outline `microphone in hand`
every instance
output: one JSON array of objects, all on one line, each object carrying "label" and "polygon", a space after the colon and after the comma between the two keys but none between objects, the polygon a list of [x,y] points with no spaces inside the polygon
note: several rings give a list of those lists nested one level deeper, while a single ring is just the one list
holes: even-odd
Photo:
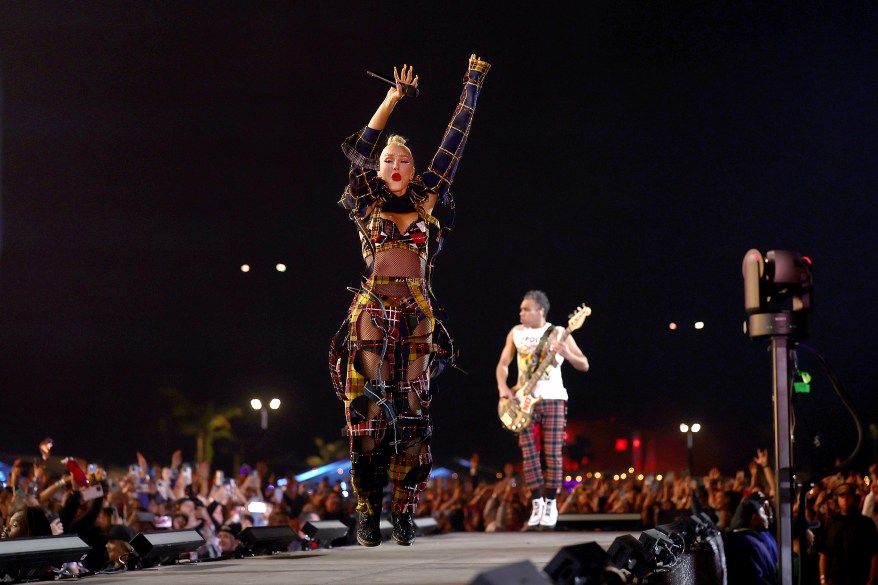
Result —
[{"label": "microphone in hand", "polygon": [[[403,91],[406,97],[418,97],[419,91],[417,87],[413,85],[400,82],[399,84]],[[396,88],[397,82],[367,70],[366,74]]]}]

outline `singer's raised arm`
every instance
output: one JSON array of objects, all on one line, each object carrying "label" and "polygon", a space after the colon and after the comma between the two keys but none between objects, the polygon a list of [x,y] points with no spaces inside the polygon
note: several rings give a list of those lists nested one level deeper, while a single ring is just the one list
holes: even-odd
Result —
[{"label": "singer's raised arm", "polygon": [[341,206],[362,216],[376,198],[375,191],[379,180],[376,172],[379,166],[377,155],[380,150],[378,146],[381,141],[382,133],[391,114],[397,103],[406,96],[400,82],[417,87],[419,77],[413,74],[413,67],[404,64],[399,74],[394,66],[394,78],[397,83],[396,87],[391,87],[371,118],[367,126],[345,139],[342,144],[342,150],[351,162],[351,168],[349,174],[349,182],[339,202]]},{"label": "singer's raised arm", "polygon": [[491,65],[472,54],[469,60],[468,69],[464,77],[464,86],[457,106],[444,135],[439,148],[421,179],[426,187],[437,195],[439,202],[448,205],[451,201],[449,191],[469,133],[478,97],[485,77]]}]

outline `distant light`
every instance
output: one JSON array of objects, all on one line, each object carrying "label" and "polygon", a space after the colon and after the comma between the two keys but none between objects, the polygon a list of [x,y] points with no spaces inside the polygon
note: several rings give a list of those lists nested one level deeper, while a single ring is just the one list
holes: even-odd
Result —
[{"label": "distant light", "polygon": [[699,432],[701,428],[701,425],[698,423],[694,423],[691,427],[692,432],[695,433]]},{"label": "distant light", "polygon": [[624,480],[627,478],[627,474],[626,473],[622,473],[620,476],[621,479]]},{"label": "distant light", "polygon": [[576,477],[576,481],[580,483],[584,480],[583,479],[581,475],[579,475]]},{"label": "distant light", "polygon": [[629,467],[628,472],[628,473],[633,474],[635,470],[634,467]]},{"label": "distant light", "polygon": [[269,402],[269,407],[274,410],[278,409],[281,403],[280,399],[274,398]]},{"label": "distant light", "polygon": [[602,475],[601,472],[595,472],[594,474],[594,478],[599,479],[603,476]]},{"label": "distant light", "polygon": [[615,481],[619,481],[620,476],[618,474],[614,474],[613,479]]},{"label": "distant light", "polygon": [[343,497],[345,498],[349,497],[349,492],[347,490],[343,490],[342,493]]},{"label": "distant light", "polygon": [[242,266],[241,264],[240,270],[245,273],[249,272],[251,268],[248,264],[243,264]]},{"label": "distant light", "polygon": [[669,329],[671,330],[675,330],[677,329],[677,325],[675,322],[671,322],[669,325]]},{"label": "distant light", "polygon": [[681,423],[679,428],[681,432],[685,433],[689,431],[689,427],[687,424],[683,423]]},{"label": "distant light", "polygon": [[663,480],[663,475],[659,474],[656,476],[656,480],[660,482],[661,481]]},{"label": "distant light", "polygon": [[279,272],[285,272],[287,268],[285,264],[281,263],[277,263],[279,264],[276,264],[276,270]]},{"label": "distant light", "polygon": [[700,330],[704,328],[704,323],[700,321],[699,321],[694,324],[695,329]]},{"label": "distant light", "polygon": [[344,469],[342,468],[338,468],[337,470],[337,474],[339,475],[343,475],[344,473]]},{"label": "distant light", "polygon": [[639,481],[643,481],[645,477],[643,473],[637,475],[637,480]]},{"label": "distant light", "polygon": [[495,476],[499,481],[500,478],[501,480],[503,476],[501,472],[497,472]]},{"label": "distant light", "polygon": [[250,401],[250,403],[251,407],[255,410],[259,410],[263,407],[262,406],[261,400],[255,398]]},{"label": "distant light", "polygon": [[267,506],[265,502],[253,501],[248,504],[248,512],[253,513],[260,514],[264,514],[267,510]]},{"label": "distant light", "polygon": [[593,473],[592,472],[588,472],[587,475],[588,478],[592,478],[593,477]]},{"label": "distant light", "polygon": [[568,475],[565,480],[567,482],[571,482],[572,480],[572,476]]}]

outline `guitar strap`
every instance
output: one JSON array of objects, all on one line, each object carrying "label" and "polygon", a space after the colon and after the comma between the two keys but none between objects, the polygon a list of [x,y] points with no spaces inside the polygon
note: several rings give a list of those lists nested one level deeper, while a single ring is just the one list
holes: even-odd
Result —
[{"label": "guitar strap", "polygon": [[[551,323],[547,323],[547,327],[536,348],[534,354],[535,357],[541,356],[543,350],[550,336],[554,332],[554,328]],[[528,371],[528,379],[531,378],[542,360],[540,359],[534,359]]]}]

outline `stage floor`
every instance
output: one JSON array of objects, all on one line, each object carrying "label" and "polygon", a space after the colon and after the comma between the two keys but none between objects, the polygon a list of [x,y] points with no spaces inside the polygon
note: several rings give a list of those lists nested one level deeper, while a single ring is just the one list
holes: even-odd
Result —
[{"label": "stage floor", "polygon": [[552,559],[561,547],[595,541],[605,549],[623,532],[576,532],[541,533],[457,533],[419,537],[411,547],[399,546],[390,540],[375,548],[349,546],[305,552],[284,553],[244,559],[160,567],[111,575],[96,575],[87,579],[96,585],[171,585],[322,585],[326,584],[371,585],[413,584],[418,585],[467,585],[481,572],[528,559],[540,570]]}]

